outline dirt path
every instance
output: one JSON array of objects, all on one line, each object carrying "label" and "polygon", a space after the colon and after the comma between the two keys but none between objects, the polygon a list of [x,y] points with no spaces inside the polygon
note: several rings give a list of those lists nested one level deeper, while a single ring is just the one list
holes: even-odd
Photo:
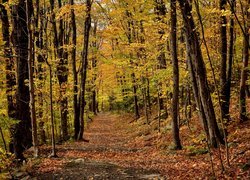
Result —
[{"label": "dirt path", "polygon": [[[163,126],[164,128],[160,134],[157,128],[157,121],[153,121],[150,125],[145,124],[145,120],[143,118],[131,123],[132,117],[126,116],[107,114],[100,114],[94,118],[93,122],[89,123],[84,135],[89,142],[76,142],[72,141],[61,145],[57,145],[57,154],[59,157],[54,159],[48,158],[52,148],[46,146],[40,147],[40,159],[31,160],[31,165],[27,164],[27,173],[21,176],[33,177],[37,179],[71,179],[75,180],[88,179],[175,179],[249,179],[250,175],[249,167],[250,161],[250,142],[250,123],[242,125],[238,125],[240,130],[230,130],[229,142],[234,144],[229,148],[231,160],[230,159],[231,166],[225,166],[225,171],[221,172],[221,165],[220,156],[225,161],[225,148],[217,149],[212,150],[214,170],[215,168],[216,178],[212,178],[212,173],[210,157],[209,153],[204,152],[204,144],[199,140],[200,136],[200,131],[190,133],[186,126],[182,127],[181,131],[183,146],[183,150],[177,151],[171,149],[172,136],[171,131],[167,129],[168,122]],[[194,146],[193,142],[197,144],[197,137],[200,144]],[[31,151],[26,154],[32,157]],[[236,127],[232,124],[233,129]],[[23,179],[19,177],[15,179]],[[232,142],[231,138],[235,139]]]},{"label": "dirt path", "polygon": [[37,179],[114,179],[165,179],[157,170],[148,170],[141,168],[137,168],[133,165],[136,157],[141,156],[143,150],[138,148],[132,148],[126,145],[129,139],[125,126],[129,122],[121,122],[119,116],[108,114],[99,114],[89,125],[85,133],[85,139],[89,140],[89,143],[84,142],[70,143],[58,146],[58,153],[59,158],[55,159],[46,159],[41,163],[36,171],[36,175]]}]

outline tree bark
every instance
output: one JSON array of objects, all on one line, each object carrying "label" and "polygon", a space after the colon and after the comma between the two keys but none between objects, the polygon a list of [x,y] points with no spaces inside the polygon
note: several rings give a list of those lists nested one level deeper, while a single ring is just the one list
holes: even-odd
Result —
[{"label": "tree bark", "polygon": [[96,52],[98,48],[97,45],[97,31],[98,21],[94,21],[94,25],[93,30],[94,41],[93,41],[92,45],[94,49],[93,51],[92,66],[92,81],[91,98],[92,96],[91,103],[91,110],[96,116],[97,114],[97,100],[96,95],[97,97],[96,88],[96,79],[97,75],[96,73],[97,61]]},{"label": "tree bark", "polygon": [[[55,48],[57,48],[57,54],[59,61],[59,63],[57,67],[57,75],[60,87],[60,102],[61,124],[62,140],[66,141],[69,137],[68,136],[68,101],[66,93],[67,88],[68,74],[68,66],[67,68],[68,63],[67,56],[67,52],[64,51],[64,47],[63,46],[65,45],[64,36],[66,34],[66,30],[63,26],[63,21],[61,18],[59,21],[58,46]],[[62,3],[61,0],[58,0],[58,7],[60,8],[62,7]]]},{"label": "tree bark", "polygon": [[[179,0],[179,2],[186,31],[185,30],[187,41],[187,50],[190,56],[191,67],[192,67],[195,75],[194,76],[197,82],[198,93],[197,96],[200,97],[201,101],[200,108],[201,110],[203,108],[206,120],[204,119],[203,118],[203,122],[207,121],[208,127],[209,132],[210,142],[213,147],[217,147],[217,143],[216,139],[217,139],[222,143],[224,143],[223,137],[221,135],[218,126],[211,97],[208,85],[206,73],[206,68],[203,59],[201,51],[200,45],[193,18],[191,11],[192,10],[189,1],[185,0],[186,1]],[[197,87],[193,87],[194,90]],[[198,106],[199,108],[199,104],[197,104]]]},{"label": "tree bark", "polygon": [[37,125],[36,117],[35,98],[34,86],[33,71],[33,65],[34,61],[33,56],[34,51],[33,46],[34,48],[33,39],[33,34],[31,26],[32,22],[32,17],[31,8],[33,8],[32,0],[26,0],[26,12],[27,22],[28,40],[28,65],[29,83],[30,102],[29,103],[31,120],[32,132],[32,140],[34,151],[34,157],[38,157],[38,144]]},{"label": "tree bark", "polygon": [[[73,90],[73,100],[74,118],[74,137],[76,141],[79,133],[80,128],[79,113],[78,95],[78,74],[76,66],[76,50],[77,36],[76,25],[74,9],[72,7],[71,12],[71,16],[72,34],[72,41],[73,45],[72,52],[72,62],[73,80],[74,85]],[[74,3],[74,0],[70,0],[70,3],[73,7]]]},{"label": "tree bark", "polygon": [[240,91],[239,103],[240,107],[240,118],[239,116],[241,122],[248,120],[248,118],[246,108],[246,91],[247,85],[246,83],[249,69],[248,71],[247,67],[248,69],[249,57],[249,39],[250,30],[249,32],[250,24],[250,14],[249,10],[250,4],[250,0],[247,0],[247,5],[245,9],[246,22],[244,22],[245,26],[245,36],[243,40],[243,68],[241,72]]},{"label": "tree bark", "polygon": [[15,125],[13,133],[13,142],[14,152],[17,159],[24,160],[23,151],[28,148],[32,145],[31,124],[30,113],[29,102],[30,98],[29,93],[29,88],[25,83],[28,79],[28,42],[26,16],[26,6],[24,0],[19,0],[17,4],[12,6],[12,20],[13,26],[12,37],[12,41],[16,54],[16,58],[17,66],[16,70],[17,74],[17,87],[16,98],[17,110],[16,119],[21,121]]},{"label": "tree bark", "polygon": [[137,90],[136,79],[134,71],[131,76],[132,77],[133,89],[134,104],[134,111],[135,119],[139,119],[140,117],[139,110],[138,101]]},{"label": "tree bark", "polygon": [[[155,14],[157,15],[156,20],[157,21],[159,21],[163,23],[167,12],[166,6],[164,0],[154,0],[155,6]],[[166,69],[166,56],[164,51],[165,45],[166,44],[160,44],[159,46],[159,50],[160,52],[158,58],[157,56],[158,64],[158,68],[161,69]],[[159,89],[159,101],[160,109],[161,111],[165,109],[164,104],[164,98],[162,98],[162,94],[161,89],[162,89],[162,85],[160,82],[159,85],[161,88]],[[160,34],[160,39],[162,39],[162,38],[165,33],[164,29],[160,29],[158,32],[159,36]]]},{"label": "tree bark", "polygon": [[85,99],[85,90],[87,74],[88,60],[88,53],[89,37],[91,25],[91,0],[86,0],[86,14],[84,28],[84,41],[82,55],[82,60],[81,79],[81,84],[79,100],[80,110],[79,120],[80,122],[80,130],[78,136],[78,140],[84,140],[83,136],[84,130],[84,117]]},{"label": "tree bark", "polygon": [[145,86],[146,81],[145,83],[146,79],[146,78],[142,76],[141,78],[142,80],[142,87],[143,85],[142,90],[143,99],[144,109],[146,121],[146,122],[144,123],[149,124],[149,115],[148,108],[147,93],[147,88]]},{"label": "tree bark", "polygon": [[232,73],[232,69],[234,54],[234,23],[235,25],[234,20],[233,14],[235,13],[235,8],[236,2],[235,0],[231,0],[231,4],[232,4],[231,10],[232,14],[230,18],[230,26],[229,37],[230,35],[229,43],[228,60],[227,76],[226,89],[226,94],[225,92],[226,98],[226,102],[227,106],[225,108],[225,114],[228,114],[230,117],[229,110],[230,106],[231,88]]},{"label": "tree bark", "polygon": [[179,103],[179,69],[178,65],[177,46],[177,30],[176,26],[177,26],[176,6],[176,0],[172,0],[170,1],[171,5],[171,52],[173,67],[173,90],[172,109],[172,130],[175,147],[175,149],[182,149],[181,142],[180,143],[179,128],[178,122],[179,112],[179,107],[178,109]]},{"label": "tree bark", "polygon": [[[226,94],[227,88],[226,84],[227,82],[227,42],[227,20],[225,15],[222,15],[220,19],[220,30],[221,36],[220,34],[221,40],[221,54],[220,79],[220,88],[221,104],[221,108],[222,118],[224,119],[228,119],[229,117],[229,112],[227,112],[228,107],[229,105],[227,102]],[[220,9],[221,11],[225,11],[226,10],[225,5],[226,7],[227,1],[225,0],[220,0]]]},{"label": "tree bark", "polygon": [[51,149],[52,151],[50,156],[48,157],[57,157],[56,151],[55,138],[55,129],[54,116],[53,99],[53,92],[52,75],[52,68],[48,61],[46,61],[47,64],[49,68],[49,78],[50,90],[49,94],[50,92],[50,113],[51,129],[51,141],[52,149]]}]

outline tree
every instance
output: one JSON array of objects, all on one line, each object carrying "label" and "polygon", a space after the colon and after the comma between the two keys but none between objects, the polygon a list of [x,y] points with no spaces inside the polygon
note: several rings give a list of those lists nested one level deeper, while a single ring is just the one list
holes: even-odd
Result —
[{"label": "tree", "polygon": [[231,98],[231,90],[232,72],[232,68],[234,56],[234,36],[235,30],[234,32],[235,25],[234,21],[234,17],[236,2],[235,0],[231,0],[232,7],[231,8],[230,26],[229,35],[230,37],[229,42],[228,59],[227,77],[226,88],[226,94],[225,92],[226,98],[226,103],[227,105],[225,107],[225,114],[228,114],[229,117],[230,100]]},{"label": "tree", "polygon": [[93,23],[93,40],[91,44],[92,46],[92,55],[91,62],[92,76],[91,83],[92,81],[91,92],[90,109],[96,116],[97,114],[97,103],[98,105],[97,98],[96,82],[97,74],[97,53],[98,49],[97,36],[98,20],[94,20]]},{"label": "tree", "polygon": [[32,129],[32,141],[34,149],[34,157],[38,157],[38,143],[37,126],[36,115],[35,100],[34,83],[33,74],[34,76],[33,69],[34,68],[33,65],[34,61],[33,57],[34,49],[33,38],[33,34],[31,25],[32,21],[32,14],[31,10],[33,7],[32,1],[30,0],[26,0],[26,11],[27,23],[28,41],[28,65],[29,83],[30,102],[29,103]]},{"label": "tree", "polygon": [[[72,62],[73,80],[74,85],[73,90],[73,100],[74,118],[74,137],[76,141],[79,133],[80,128],[79,113],[78,95],[78,74],[76,66],[76,51],[77,35],[76,26],[75,13],[73,8],[71,10],[71,15],[72,33],[72,41],[73,45],[72,52]],[[74,0],[71,0],[70,3],[73,7],[74,4]]]},{"label": "tree", "polygon": [[86,0],[86,14],[84,26],[84,38],[82,56],[82,64],[80,78],[81,85],[80,88],[79,105],[80,113],[79,117],[80,125],[80,130],[78,136],[78,140],[84,140],[83,136],[84,130],[84,109],[86,104],[85,99],[85,91],[87,74],[88,60],[88,53],[89,39],[91,24],[91,6],[92,4],[90,0]]},{"label": "tree", "polygon": [[[167,11],[164,0],[154,0],[155,6],[155,13],[157,16],[156,20],[162,23],[164,23],[164,17],[166,16],[167,12]],[[166,56],[164,50],[165,46],[166,45],[162,44],[160,45],[159,46],[159,56],[157,57],[159,65],[159,69],[166,69]],[[164,104],[164,99],[160,96],[162,96],[161,89],[163,88],[159,88],[159,110],[161,111],[165,109]],[[162,27],[158,32],[160,36],[160,39],[162,39],[162,37],[165,33],[165,31]],[[162,86],[162,84],[161,84],[158,86]],[[161,112],[158,113],[161,114]]]},{"label": "tree", "polygon": [[178,64],[177,45],[177,30],[176,26],[177,22],[176,7],[176,0],[171,0],[171,49],[173,68],[173,90],[172,109],[172,125],[173,137],[176,149],[182,149],[180,141],[179,132],[178,118],[179,116],[179,107],[178,109],[179,103],[179,71]]},{"label": "tree", "polygon": [[250,14],[249,10],[250,4],[250,0],[247,0],[246,2],[247,6],[245,8],[244,13],[245,19],[244,25],[244,29],[243,48],[243,65],[241,73],[240,88],[240,95],[239,99],[240,103],[239,102],[240,108],[240,117],[239,117],[241,121],[245,121],[249,118],[247,117],[246,104],[246,87],[247,87],[246,83],[248,74],[248,70],[249,56],[249,44],[250,30],[249,32],[250,24]]},{"label": "tree", "polygon": [[185,33],[187,42],[187,50],[190,58],[189,63],[189,70],[192,78],[192,82],[193,90],[196,95],[195,96],[197,105],[201,111],[205,113],[200,116],[205,125],[207,122],[210,142],[213,147],[217,147],[217,143],[216,138],[222,143],[224,143],[223,137],[221,135],[218,126],[211,97],[208,85],[206,73],[206,68],[203,59],[200,46],[195,24],[194,25],[194,20],[192,14],[192,10],[190,2],[186,0],[184,1],[179,0],[182,15],[185,28]]},{"label": "tree", "polygon": [[26,82],[29,78],[28,69],[28,42],[26,16],[26,5],[24,0],[18,0],[17,4],[12,6],[12,23],[13,21],[12,28],[13,28],[12,35],[12,41],[15,51],[17,65],[16,69],[17,79],[16,105],[17,111],[16,115],[16,119],[21,121],[17,124],[16,124],[12,132],[14,152],[17,159],[24,159],[23,151],[28,148],[32,145],[31,126],[30,112],[29,103],[30,99],[29,92],[29,88]]},{"label": "tree", "polygon": [[[59,60],[59,62],[57,68],[57,75],[59,83],[60,89],[60,101],[59,99],[60,106],[61,122],[61,126],[62,138],[64,141],[68,139],[68,101],[66,93],[68,77],[68,62],[67,58],[68,54],[64,49],[64,45],[66,45],[68,41],[64,39],[67,34],[67,28],[64,27],[64,23],[63,18],[60,18],[59,23],[59,29],[58,36],[54,37],[57,38],[57,43],[58,43],[56,47],[57,51],[57,56]],[[62,1],[58,0],[58,7],[62,9]]]},{"label": "tree", "polygon": [[220,79],[221,97],[221,108],[222,118],[224,119],[229,117],[229,104],[227,101],[226,94],[227,88],[226,84],[227,86],[227,20],[225,15],[223,15],[223,11],[227,10],[225,9],[227,2],[226,0],[220,0],[220,8],[222,15],[221,14],[220,24],[221,42],[221,54]]}]

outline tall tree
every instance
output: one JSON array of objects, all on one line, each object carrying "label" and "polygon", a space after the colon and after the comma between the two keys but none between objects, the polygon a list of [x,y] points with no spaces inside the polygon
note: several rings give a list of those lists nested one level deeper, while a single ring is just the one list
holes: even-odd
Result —
[{"label": "tall tree", "polygon": [[79,106],[80,112],[79,118],[80,124],[80,130],[78,136],[78,140],[84,140],[83,136],[84,130],[84,110],[86,102],[85,101],[85,91],[87,74],[88,60],[88,52],[89,40],[91,24],[91,4],[92,6],[91,0],[86,0],[86,14],[84,26],[84,38],[82,56],[82,64],[80,78],[81,85],[80,86]]},{"label": "tall tree", "polygon": [[[164,0],[154,0],[155,6],[155,13],[157,16],[156,20],[160,22],[160,23],[164,23],[164,19],[166,15],[167,11],[166,6]],[[159,56],[157,57],[159,66],[159,69],[166,69],[166,57],[164,49],[165,49],[165,44],[160,44],[159,47]],[[162,87],[161,87],[157,89],[159,89],[159,110],[161,111],[165,109],[164,104],[164,98],[162,98],[162,93],[161,91]],[[158,32],[160,36],[160,41],[165,33],[165,32],[163,28],[161,28]],[[159,85],[160,86],[162,86],[161,82]],[[161,112],[158,113],[161,114]]]},{"label": "tall tree", "polygon": [[[73,100],[74,118],[74,137],[76,141],[79,133],[80,128],[79,113],[78,95],[78,74],[76,66],[76,51],[77,35],[76,22],[75,17],[75,13],[73,8],[72,6],[71,9],[71,16],[72,34],[72,41],[73,45],[72,52],[72,62],[73,80],[74,85],[73,90]],[[74,0],[70,0],[70,2],[71,6],[75,5],[74,4]]]},{"label": "tall tree", "polygon": [[[208,126],[209,136],[210,142],[213,147],[217,147],[217,143],[216,138],[222,143],[224,143],[223,137],[221,136],[216,119],[215,113],[210,93],[207,80],[206,69],[203,59],[199,42],[199,39],[196,30],[196,28],[192,14],[192,10],[190,2],[187,0],[179,0],[179,2],[184,23],[187,43],[187,50],[190,58],[189,65],[191,70],[193,71],[189,73],[194,73],[192,76],[196,83],[193,84],[193,89],[198,89],[196,98],[200,98],[200,100],[196,100],[196,102],[201,102],[196,105],[200,108],[204,110],[204,116],[200,116],[203,118],[203,122],[207,122]],[[196,84],[197,87],[194,86]]]},{"label": "tall tree", "polygon": [[245,121],[249,118],[247,117],[246,104],[246,90],[247,86],[246,83],[248,74],[248,70],[249,56],[249,44],[250,30],[249,32],[250,24],[250,13],[249,9],[250,5],[250,0],[246,0],[246,4],[247,4],[244,10],[244,15],[242,16],[245,16],[244,20],[245,20],[244,25],[244,29],[243,48],[243,67],[241,72],[240,91],[239,103],[240,107],[240,117],[239,117],[241,121]]},{"label": "tall tree", "polygon": [[91,108],[90,108],[92,112],[96,115],[97,115],[97,99],[96,82],[97,75],[96,74],[97,62],[97,58],[96,53],[98,49],[97,38],[97,31],[98,21],[96,20],[94,20],[93,25],[93,39],[94,39],[92,43],[93,53],[91,60],[92,76],[93,76],[92,78],[91,97]]},{"label": "tall tree", "polygon": [[17,4],[12,6],[12,24],[13,29],[12,34],[12,42],[15,50],[17,66],[16,68],[17,80],[16,105],[17,109],[16,119],[21,121],[15,125],[13,133],[13,143],[14,151],[16,158],[20,159],[24,159],[23,151],[28,148],[32,145],[31,125],[30,112],[29,103],[30,99],[29,92],[29,88],[26,82],[29,78],[28,69],[28,42],[26,16],[26,7],[25,0],[18,0]]},{"label": "tall tree", "polygon": [[176,5],[176,0],[172,0],[170,1],[171,5],[171,52],[172,56],[173,72],[173,90],[172,109],[172,125],[173,137],[176,149],[182,149],[182,148],[179,135],[179,127],[178,123],[179,111],[178,105],[179,107],[179,69],[178,64],[177,45],[177,24]]},{"label": "tall tree", "polygon": [[[140,117],[138,101],[137,87],[136,80],[135,72],[132,72],[131,75],[132,83],[132,87],[134,103],[134,111],[135,119],[139,119]],[[132,17],[131,18],[131,14],[127,9],[125,13],[128,19],[127,22],[127,33],[126,31],[127,38],[129,45],[132,44],[135,37],[134,37],[135,35]],[[131,52],[129,55],[130,61],[131,66],[135,64],[132,61],[133,56]]]},{"label": "tall tree", "polygon": [[234,27],[234,17],[236,2],[235,0],[231,0],[230,3],[232,4],[231,9],[230,25],[229,34],[229,41],[228,58],[227,76],[226,88],[226,92],[225,94],[226,98],[225,114],[228,114],[228,116],[231,114],[229,114],[231,91],[232,71],[232,68],[234,56],[234,32],[235,34]]},{"label": "tall tree", "polygon": [[[60,105],[61,123],[62,140],[67,140],[68,138],[68,99],[66,94],[68,78],[68,64],[67,53],[64,49],[64,45],[67,44],[64,38],[67,32],[66,31],[65,27],[63,27],[64,23],[63,18],[60,18],[59,22],[58,40],[57,39],[58,44],[57,49],[57,56],[59,60],[59,63],[57,67],[57,75],[59,83],[60,89],[60,102],[59,100]],[[58,7],[61,8],[62,8],[62,1],[60,0],[58,0]]]},{"label": "tall tree", "polygon": [[222,14],[220,20],[221,46],[221,57],[220,82],[220,87],[221,93],[220,91],[221,97],[221,108],[222,118],[224,119],[229,117],[229,113],[228,111],[229,109],[227,108],[229,105],[227,101],[226,95],[227,87],[226,85],[227,81],[227,20],[224,12],[226,9],[227,0],[220,0],[220,9]]},{"label": "tall tree", "polygon": [[31,9],[33,8],[32,0],[26,0],[26,12],[27,22],[28,42],[28,64],[29,84],[30,101],[29,103],[31,119],[32,131],[32,141],[34,149],[34,157],[38,157],[38,142],[37,127],[36,114],[35,101],[34,82],[33,75],[34,75],[33,71],[34,55],[33,57],[34,49],[32,26],[32,13]]}]

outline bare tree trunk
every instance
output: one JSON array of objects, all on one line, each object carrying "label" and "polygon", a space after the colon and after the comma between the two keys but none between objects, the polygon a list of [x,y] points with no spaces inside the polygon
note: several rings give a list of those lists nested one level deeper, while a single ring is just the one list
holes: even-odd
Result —
[{"label": "bare tree trunk", "polygon": [[34,85],[33,72],[33,68],[34,70],[33,63],[34,59],[33,58],[33,46],[34,48],[33,39],[33,34],[31,25],[32,23],[32,19],[31,8],[33,8],[33,5],[31,0],[26,0],[26,12],[27,22],[28,40],[28,64],[29,82],[29,86],[30,100],[29,104],[30,108],[31,121],[32,131],[32,140],[34,151],[34,157],[38,157],[38,145],[37,126],[36,116],[35,99]]},{"label": "bare tree trunk", "polygon": [[[66,34],[66,30],[63,26],[63,21],[61,18],[59,21],[59,29],[58,40],[57,53],[59,61],[59,63],[57,67],[57,75],[60,87],[60,102],[61,124],[61,132],[62,138],[64,141],[68,139],[68,101],[66,92],[67,88],[68,74],[68,66],[67,68],[68,63],[67,58],[66,59],[65,54],[67,57],[67,52],[64,51],[64,47],[62,47],[66,44],[64,40],[64,35]],[[62,1],[60,0],[58,0],[58,7],[61,8],[62,6]]]},{"label": "bare tree trunk", "polygon": [[152,110],[152,109],[151,105],[152,106],[151,102],[150,89],[150,82],[149,78],[146,78],[146,83],[147,87],[146,92],[147,96],[147,100],[149,111],[150,115]]},{"label": "bare tree trunk", "polygon": [[[79,116],[79,112],[78,95],[78,75],[76,65],[76,50],[77,36],[76,25],[74,9],[72,7],[71,11],[71,15],[72,33],[72,41],[73,45],[72,52],[72,61],[73,79],[74,83],[73,94],[74,92],[73,99],[74,119],[74,137],[76,141],[79,133],[80,127]],[[74,0],[70,0],[70,4],[73,6],[74,4]]]},{"label": "bare tree trunk", "polygon": [[92,75],[93,73],[92,82],[92,86],[93,86],[91,90],[91,98],[92,96],[91,103],[91,109],[94,114],[97,115],[97,101],[96,84],[96,79],[97,75],[96,73],[97,61],[96,52],[94,52],[98,49],[97,44],[97,31],[98,21],[95,20],[94,23],[93,31],[94,41],[92,44],[93,48],[94,48],[92,62],[92,72],[93,70]]},{"label": "bare tree trunk", "polygon": [[225,110],[225,114],[228,114],[230,117],[229,110],[230,106],[231,88],[232,70],[233,61],[234,55],[234,23],[234,19],[233,15],[235,12],[235,8],[236,2],[235,0],[231,0],[231,4],[232,4],[231,10],[232,14],[230,20],[230,28],[229,37],[230,35],[229,44],[229,50],[228,55],[229,53],[228,60],[227,76],[226,89],[226,103],[227,105]]},{"label": "bare tree trunk", "polygon": [[160,97],[160,87],[161,86],[157,85],[157,108],[158,122],[158,132],[160,132],[161,124],[161,112]]},{"label": "bare tree trunk", "polygon": [[179,128],[178,122],[179,112],[179,107],[178,109],[179,103],[179,70],[178,65],[177,46],[177,36],[176,38],[177,31],[177,27],[176,29],[177,24],[176,5],[176,0],[171,0],[171,45],[172,58],[173,68],[173,90],[172,109],[172,126],[173,136],[175,147],[175,149],[182,149],[181,142],[180,143]]},{"label": "bare tree trunk", "polygon": [[240,103],[239,101],[240,109],[240,117],[239,117],[241,121],[245,121],[249,119],[248,118],[246,108],[246,90],[247,86],[246,83],[249,69],[248,71],[247,67],[248,69],[249,57],[249,39],[250,34],[249,30],[250,24],[250,14],[249,10],[250,4],[250,0],[247,0],[247,5],[245,9],[246,18],[246,22],[244,22],[245,26],[245,36],[243,40],[243,68],[241,72],[240,91],[240,98],[239,96]]},{"label": "bare tree trunk", "polygon": [[[164,0],[154,0],[155,6],[155,14],[157,15],[156,20],[161,22],[164,23],[164,19],[166,15],[167,11],[166,6]],[[159,69],[166,69],[166,58],[164,50],[165,46],[165,44],[161,44],[160,46],[159,44],[159,49],[160,53],[158,57],[157,57]],[[159,90],[159,101],[160,109],[161,111],[167,109],[164,106],[164,99],[161,92],[162,87]],[[160,35],[160,39],[162,39],[163,35],[165,34],[165,30],[163,28],[159,30],[158,33]],[[163,86],[162,85],[160,82],[159,86]]]},{"label": "bare tree trunk", "polygon": [[134,104],[134,109],[135,119],[139,119],[140,117],[139,111],[138,100],[137,91],[137,87],[135,77],[135,73],[132,73],[131,77],[132,75],[133,90]]},{"label": "bare tree trunk", "polygon": [[89,38],[89,34],[91,26],[91,14],[90,16],[91,8],[91,0],[86,0],[86,14],[84,30],[84,40],[82,56],[82,60],[81,79],[81,85],[79,101],[80,109],[79,122],[80,120],[80,130],[78,136],[78,140],[84,140],[83,136],[84,130],[84,110],[86,102],[85,101],[85,90],[87,74],[88,60],[88,52]]},{"label": "bare tree trunk", "polygon": [[[226,87],[227,79],[227,20],[225,15],[222,15],[220,20],[221,46],[221,54],[220,79],[220,85],[221,107],[222,118],[224,119],[228,119],[229,117],[229,115],[227,111],[229,105],[226,100],[226,96],[227,86]],[[225,0],[220,0],[220,9],[221,11],[225,11],[226,10],[225,5],[226,7],[227,1]]]},{"label": "bare tree trunk", "polygon": [[147,88],[145,87],[146,79],[145,77],[140,78],[142,79],[142,87],[143,85],[142,89],[143,99],[144,109],[146,121],[146,124],[149,124],[149,115],[148,108],[147,93]]},{"label": "bare tree trunk", "polygon": [[28,148],[31,147],[32,143],[31,124],[30,113],[29,102],[30,98],[29,93],[29,87],[26,85],[25,80],[29,79],[28,68],[28,44],[26,16],[26,6],[24,0],[19,0],[17,4],[13,5],[12,10],[12,20],[13,24],[12,39],[13,45],[15,49],[16,54],[17,70],[16,68],[17,76],[17,89],[16,98],[17,110],[16,119],[21,121],[15,125],[13,137],[13,142],[14,152],[17,159],[24,160],[23,151]]},{"label": "bare tree trunk", "polygon": [[52,75],[52,68],[50,64],[49,64],[47,60],[46,62],[49,68],[49,73],[50,89],[50,112],[51,128],[51,137],[52,151],[50,156],[48,157],[58,157],[56,153],[55,138],[55,129],[54,116],[53,99],[53,92]]},{"label": "bare tree trunk", "polygon": [[[197,34],[196,29],[192,15],[191,10],[192,10],[189,1],[185,0],[186,1],[179,0],[180,5],[183,18],[184,24],[186,30],[187,46],[187,50],[190,56],[191,69],[192,67],[195,74],[193,77],[197,82],[198,92],[197,97],[200,97],[201,101],[201,104],[198,104],[201,110],[203,108],[205,116],[206,119],[203,119],[203,122],[207,121],[208,127],[209,132],[210,142],[213,147],[217,147],[217,143],[216,139],[217,139],[222,143],[224,143],[223,137],[221,135],[218,126],[211,97],[208,85],[206,73],[206,68],[203,59]],[[197,87],[193,87],[194,90]]]}]

